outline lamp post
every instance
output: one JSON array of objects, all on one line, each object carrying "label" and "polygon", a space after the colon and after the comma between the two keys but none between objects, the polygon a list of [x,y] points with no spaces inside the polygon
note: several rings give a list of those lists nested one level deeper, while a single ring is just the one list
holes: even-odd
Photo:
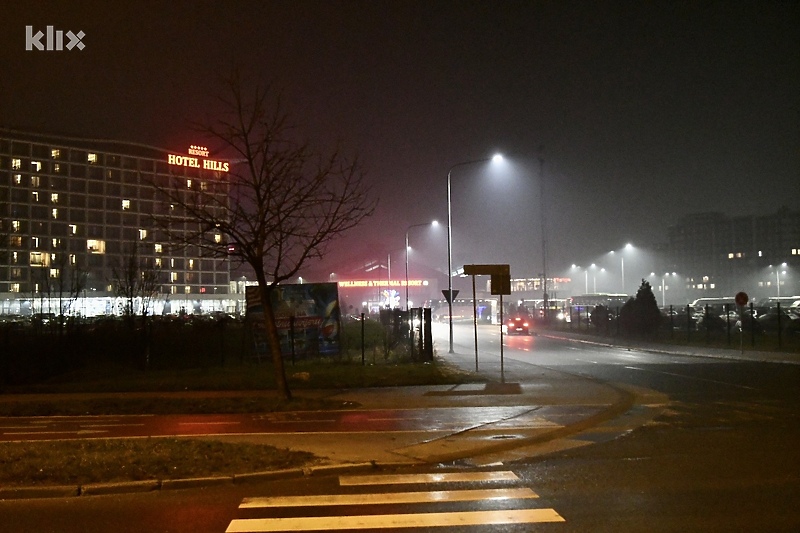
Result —
[{"label": "lamp post", "polygon": [[453,309],[452,268],[452,219],[451,196],[451,175],[453,170],[461,166],[465,166],[490,161],[498,161],[502,160],[502,156],[497,154],[490,158],[485,158],[457,163],[448,169],[447,180],[447,202],[448,220],[447,224],[448,228],[447,235],[448,261],[448,301],[449,341],[449,353],[454,353],[453,344],[454,344],[453,335],[453,321],[452,317]]},{"label": "lamp post", "polygon": [[405,306],[407,312],[409,309],[409,234],[410,230],[416,227],[430,226],[438,226],[438,221],[435,220],[430,223],[415,224],[408,226],[405,235]]},{"label": "lamp post", "polygon": [[[621,273],[621,293],[625,295],[625,279],[624,260],[624,256],[620,255]],[[624,250],[629,250],[633,249],[633,245],[629,243],[625,245]],[[613,250],[608,253],[613,256],[616,252]]]},{"label": "lamp post", "polygon": [[[592,263],[589,268],[593,269],[593,293],[597,295],[597,286],[596,282],[597,274],[597,268],[596,264]],[[605,272],[605,268],[600,268],[600,272]],[[588,284],[588,279],[587,282]]]},{"label": "lamp post", "polygon": [[[787,264],[786,262],[783,263],[775,266],[776,286],[777,293],[776,294],[777,297],[780,297],[780,275],[781,273],[780,268],[782,267],[786,268]],[[785,275],[786,271],[781,272]],[[772,265],[769,266],[772,267]]]},{"label": "lamp post", "polygon": [[585,290],[584,294],[589,294],[588,286],[589,288],[588,279],[588,269],[573,264],[572,267],[573,270],[582,270],[584,271],[585,283]]}]

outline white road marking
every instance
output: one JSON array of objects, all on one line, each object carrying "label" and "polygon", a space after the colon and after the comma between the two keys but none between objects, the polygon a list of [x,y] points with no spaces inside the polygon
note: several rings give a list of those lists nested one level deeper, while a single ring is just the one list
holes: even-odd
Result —
[{"label": "white road marking", "polygon": [[242,423],[238,421],[218,421],[216,422],[179,422],[179,425],[198,425],[202,426],[215,425],[238,425]]},{"label": "white road marking", "polygon": [[133,427],[144,426],[144,423],[124,423],[120,424],[81,424],[81,427],[91,428],[100,427]]},{"label": "white road marking", "polygon": [[246,533],[284,531],[321,531],[365,529],[420,528],[455,526],[469,526],[556,522],[566,521],[553,509],[527,509],[525,510],[478,511],[439,513],[428,513],[327,517],[278,518],[266,519],[236,519],[231,522],[225,533]]},{"label": "white road marking", "polygon": [[749,390],[759,390],[755,387],[745,386],[721,381],[702,378],[675,373],[636,367],[627,366],[623,368],[634,370],[646,371],[677,377],[698,381],[723,385]]},{"label": "white road marking", "polygon": [[474,472],[452,473],[437,473],[400,475],[386,475],[340,476],[340,486],[371,485],[411,484],[420,483],[459,482],[513,481],[519,481],[518,477],[512,471],[498,471],[496,472]]},{"label": "white road marking", "polygon": [[3,432],[4,435],[38,435],[61,434],[72,434],[81,435],[103,433],[108,433],[108,430],[74,430],[70,431],[39,431],[17,432]]},{"label": "white road marking", "polygon": [[483,489],[452,491],[434,491],[387,493],[324,495],[272,497],[246,498],[240,504],[239,508],[261,508],[315,506],[401,504],[424,503],[457,502],[538,498],[537,494],[529,488],[513,488],[509,489]]}]

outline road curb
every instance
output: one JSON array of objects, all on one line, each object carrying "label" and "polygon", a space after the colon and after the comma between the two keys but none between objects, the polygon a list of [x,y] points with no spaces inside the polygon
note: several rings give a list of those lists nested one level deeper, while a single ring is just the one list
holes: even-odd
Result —
[{"label": "road curb", "polygon": [[80,487],[75,484],[70,486],[39,486],[17,487],[8,487],[0,488],[0,500],[52,498],[74,497],[80,495]]},{"label": "road curb", "polygon": [[161,489],[161,482],[158,480],[143,480],[141,481],[130,481],[102,483],[83,485],[79,487],[79,496],[96,495],[103,495],[128,493],[149,492]]},{"label": "road curb", "polygon": [[231,484],[242,484],[284,479],[362,472],[397,466],[409,466],[409,463],[388,463],[369,462],[363,463],[321,465],[289,469],[238,474],[226,476],[216,476],[160,480],[149,480],[88,484],[80,486],[19,487],[0,488],[0,500],[5,500],[76,497],[139,493],[159,491],[210,487]]},{"label": "road curb", "polygon": [[167,490],[174,490],[205,487],[229,484],[234,484],[234,476],[230,475],[228,476],[215,476],[192,478],[170,479],[162,480],[160,484],[160,488],[162,491]]}]

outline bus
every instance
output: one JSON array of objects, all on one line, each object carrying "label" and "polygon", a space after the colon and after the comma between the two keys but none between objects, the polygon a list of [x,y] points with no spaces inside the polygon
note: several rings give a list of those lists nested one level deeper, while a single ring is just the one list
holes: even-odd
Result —
[{"label": "bus", "polygon": [[572,311],[565,316],[567,321],[571,321],[571,315],[586,315],[592,311],[595,307],[602,305],[615,313],[630,299],[630,295],[622,294],[598,293],[574,296],[567,299],[567,307]]},{"label": "bus", "polygon": [[718,315],[722,315],[726,313],[726,310],[731,311],[736,309],[735,297],[732,296],[728,297],[705,297],[699,298],[690,303],[690,313],[691,311],[696,319],[704,315],[707,307],[708,307],[710,313]]}]

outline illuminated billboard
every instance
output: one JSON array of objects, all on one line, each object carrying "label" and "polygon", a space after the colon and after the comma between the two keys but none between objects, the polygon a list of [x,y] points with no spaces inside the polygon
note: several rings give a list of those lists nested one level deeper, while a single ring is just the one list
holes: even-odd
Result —
[{"label": "illuminated billboard", "polygon": [[[340,312],[337,285],[333,283],[312,283],[281,285],[274,287],[271,292],[271,301],[281,345],[281,352],[285,357],[293,354],[297,356],[338,355],[340,348]],[[269,353],[264,326],[263,310],[260,299],[258,286],[246,286],[247,318],[253,328],[255,347],[258,356],[264,356]]]},{"label": "illuminated billboard", "polygon": [[191,145],[188,150],[188,156],[184,155],[168,154],[167,161],[169,165],[193,168],[203,168],[201,169],[221,172],[229,172],[229,162],[217,160],[208,159],[209,152],[207,147],[196,145]]}]

